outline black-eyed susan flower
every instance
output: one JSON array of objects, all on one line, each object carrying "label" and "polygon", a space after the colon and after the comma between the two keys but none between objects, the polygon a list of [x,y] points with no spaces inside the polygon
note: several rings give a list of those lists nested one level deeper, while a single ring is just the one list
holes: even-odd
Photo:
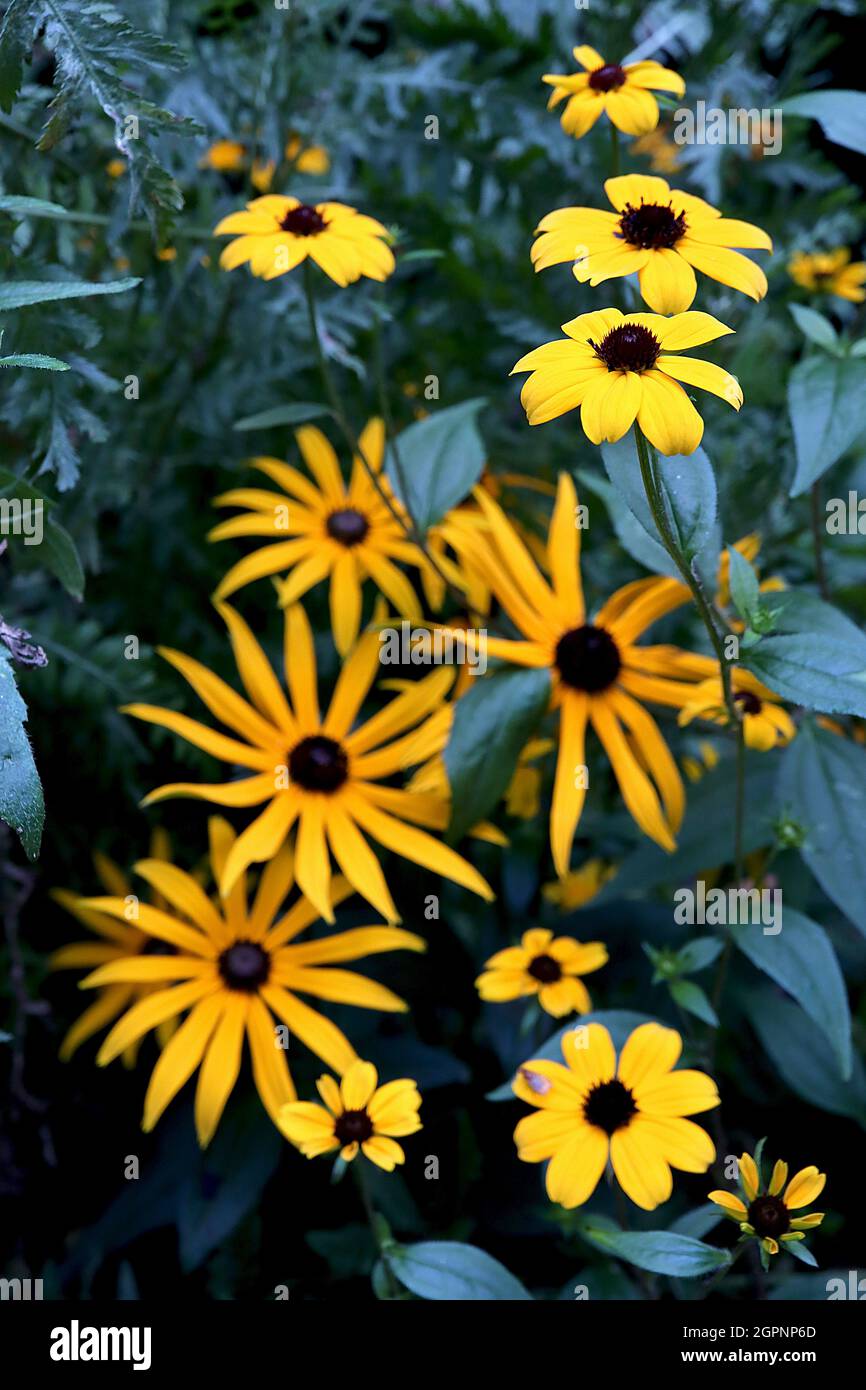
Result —
[{"label": "black-eyed susan flower", "polygon": [[[128,961],[158,952],[170,955],[174,948],[168,943],[159,942],[137,926],[138,904],[130,880],[114,861],[98,851],[93,856],[95,873],[105,891],[124,901],[126,908],[124,917],[117,919],[88,907],[84,896],[64,889],[51,890],[51,897],[96,936],[96,940],[77,942],[61,947],[49,957],[48,966],[50,970],[89,969],[108,963]],[[62,1041],[59,1053],[61,1060],[69,1060],[84,1042],[110,1024],[134,1002],[148,996],[155,987],[146,981],[141,983],[110,984],[101,989],[98,996],[71,1027]],[[151,836],[150,857],[153,862],[171,863],[170,841],[164,829],[156,828]],[[137,1040],[122,1051],[123,1066],[133,1067],[140,1046]],[[157,1027],[156,1037],[163,1047],[174,1030],[174,1023],[170,1019]],[[163,910],[166,904],[158,889],[152,887],[150,901],[155,910]]]},{"label": "black-eyed susan flower", "polygon": [[[735,667],[731,674],[734,701],[742,718],[744,738],[747,746],[761,752],[789,743],[796,733],[796,726],[776,695],[746,669]],[[695,685],[688,701],[679,712],[678,721],[684,727],[697,717],[721,725],[728,725],[729,719],[720,676],[715,674],[706,680]],[[708,667],[716,665],[707,659]]]},{"label": "black-eyed susan flower", "polygon": [[293,270],[309,257],[339,286],[344,287],[364,276],[382,282],[394,271],[394,256],[387,242],[388,232],[382,224],[351,207],[337,202],[321,202],[312,207],[291,196],[268,194],[249,202],[245,209],[223,218],[214,230],[214,235],[236,234],[236,238],[223,249],[219,263],[224,270],[232,270],[248,262],[254,275],[269,280]]},{"label": "black-eyed susan flower", "polygon": [[560,119],[563,130],[578,139],[587,133],[604,111],[618,129],[629,135],[640,136],[655,128],[659,119],[658,103],[651,94],[653,90],[667,91],[683,97],[686,85],[681,76],[651,60],[622,65],[606,62],[596,50],[586,44],[573,48],[573,56],[585,71],[566,75],[545,75],[542,80],[554,88],[548,102],[548,110],[568,98]]},{"label": "black-eyed susan flower", "polygon": [[514,1133],[519,1158],[527,1163],[549,1160],[545,1186],[550,1200],[570,1209],[584,1204],[595,1190],[609,1160],[620,1187],[637,1206],[650,1211],[668,1200],[672,1191],[672,1168],[693,1173],[704,1173],[715,1158],[715,1148],[706,1131],[685,1117],[709,1110],[721,1103],[714,1081],[700,1070],[674,1069],[683,1047],[679,1033],[655,1023],[642,1024],[629,1035],[618,1059],[608,1030],[595,1022],[566,1033],[561,1044],[565,1063],[541,1059],[525,1062],[513,1083],[514,1094],[537,1109],[518,1123]]},{"label": "black-eyed susan flower", "polygon": [[535,995],[544,1012],[559,1018],[574,1012],[581,1014],[589,1012],[592,1006],[589,992],[580,977],[599,969],[608,962],[608,951],[602,942],[579,942],[570,937],[555,937],[552,931],[542,928],[532,928],[523,934],[520,945],[506,948],[491,956],[475,983],[480,997],[487,1002],[504,1002]]},{"label": "black-eyed susan flower", "polygon": [[545,423],[580,406],[583,431],[594,444],[619,441],[635,421],[652,444],[664,455],[692,454],[703,436],[703,421],[680,382],[713,392],[739,411],[744,396],[736,378],[718,365],[679,353],[684,349],[704,344],[733,331],[710,315],[694,310],[667,318],[648,313],[624,314],[614,307],[581,315],[561,326],[567,337],[543,345],[520,358],[511,372],[531,372],[520,393],[530,426]]},{"label": "black-eyed susan flower", "polygon": [[290,700],[247,624],[229,605],[220,605],[247,700],[193,658],[163,647],[159,653],[181,673],[212,714],[232,732],[230,736],[173,711],[145,704],[128,705],[124,712],[170,730],[229,765],[251,770],[254,775],[217,784],[176,783],[158,788],[145,799],[148,804],[180,795],[238,808],[266,806],[233,844],[221,867],[219,890],[226,897],[249,864],[270,860],[295,829],[297,884],[327,922],[333,921],[331,855],[354,888],[391,922],[399,919],[380,864],[366,838],[491,900],[492,891],[477,870],[456,852],[417,827],[443,824],[440,800],[384,783],[413,762],[413,743],[418,740],[421,760],[429,751],[422,722],[440,704],[453,679],[453,669],[440,666],[355,728],[358,713],[379,669],[379,634],[367,630],[342,668],[326,714],[320,714],[315,651],[309,621],[299,604],[284,610],[284,667]]},{"label": "black-eyed susan flower", "polygon": [[[316,145],[305,146],[298,134],[290,134],[284,150],[284,157],[294,171],[317,176],[327,173],[330,168],[330,158],[326,149]],[[250,173],[250,181],[260,193],[270,192],[276,170],[276,163],[273,159],[265,160],[257,158],[253,162]]]},{"label": "black-eyed susan flower", "polygon": [[568,871],[563,877],[542,885],[542,896],[544,900],[553,904],[563,913],[571,912],[584,906],[595,898],[604,886],[615,876],[616,868],[599,858],[591,858],[577,869]]},{"label": "black-eyed susan flower", "polygon": [[732,247],[772,251],[772,241],[762,229],[744,221],[726,218],[701,198],[669,187],[665,179],[644,175],[626,175],[608,179],[603,187],[615,212],[576,207],[563,208],[548,214],[540,222],[531,254],[537,272],[557,263],[574,262],[573,272],[577,281],[595,286],[611,279],[637,273],[642,299],[661,315],[679,314],[690,308],[697,290],[696,270],[759,301],[768,292],[764,270]]},{"label": "black-eyed susan flower", "polygon": [[[195,879],[176,867],[153,859],[138,863],[134,870],[164,896],[166,910],[140,904],[137,923],[148,939],[173,948],[173,953],[122,958],[99,967],[83,983],[84,987],[159,986],[122,1016],[105,1040],[96,1059],[104,1066],[153,1028],[187,1014],[157,1061],[146,1093],[142,1126],[149,1131],[190,1076],[198,1069],[194,1119],[201,1146],[209,1144],[240,1072],[245,1036],[250,1050],[254,1079],[263,1104],[276,1124],[281,1110],[296,1094],[275,1020],[341,1075],[357,1060],[353,1047],[338,1027],[304,1002],[298,995],[391,1012],[406,1011],[407,1005],[383,985],[333,966],[395,949],[424,950],[424,940],[397,927],[367,926],[301,943],[295,940],[319,915],[311,903],[302,897],[285,913],[281,912],[295,878],[293,853],[285,846],[273,855],[261,876],[254,899],[249,903],[245,875],[239,875],[224,902],[214,904]],[[219,881],[236,841],[234,831],[221,817],[212,817],[209,825],[213,876]],[[86,908],[122,922],[127,905],[122,897],[85,900]],[[332,887],[336,903],[352,894],[350,883],[341,878]]]},{"label": "black-eyed susan flower", "polygon": [[788,1165],[780,1160],[775,1163],[769,1184],[765,1190],[758,1162],[745,1152],[739,1159],[739,1180],[745,1200],[730,1191],[716,1190],[708,1194],[709,1200],[720,1206],[726,1215],[737,1222],[743,1236],[758,1239],[767,1255],[779,1254],[780,1246],[804,1240],[806,1230],[818,1227],[824,1219],[824,1213],[815,1212],[799,1217],[791,1214],[815,1201],[824,1189],[827,1177],[814,1166],[802,1169],[788,1182]]},{"label": "black-eyed susan flower", "polygon": [[678,597],[658,588],[653,579],[635,581],[614,593],[590,619],[583,597],[579,560],[580,531],[575,524],[576,494],[571,478],[561,473],[547,543],[550,581],[542,574],[499,506],[479,489],[475,493],[489,521],[491,537],[483,562],[491,589],[521,635],[518,641],[487,636],[486,653],[514,665],[549,669],[553,685],[553,704],[559,711],[559,743],[550,818],[550,837],[555,870],[560,877],[568,871],[572,843],[586,794],[585,744],[587,727],[592,725],[609,759],[628,810],[644,833],[670,851],[684,811],[683,783],[674,760],[652,716],[640,702],[646,699],[679,708],[690,699],[692,672],[690,655],[672,646],[643,647],[637,641],[650,624],[679,603]]},{"label": "black-eyed susan flower", "polygon": [[331,1076],[322,1076],[316,1084],[325,1106],[310,1102],[294,1102],[281,1107],[279,1126],[285,1136],[308,1158],[339,1150],[340,1157],[347,1162],[354,1160],[359,1152],[382,1169],[389,1172],[405,1161],[405,1154],[396,1139],[416,1133],[422,1126],[418,1113],[422,1098],[413,1079],[398,1079],[379,1087],[377,1071],[371,1063],[357,1059],[346,1071],[339,1085]]},{"label": "black-eyed susan flower", "polygon": [[814,253],[795,252],[788,264],[788,273],[797,285],[814,293],[827,293],[854,303],[866,302],[866,262],[852,262],[850,248],[840,247],[831,251]]},{"label": "black-eyed susan flower", "polygon": [[247,145],[239,141],[225,138],[213,142],[199,160],[199,169],[210,169],[222,173],[236,173],[241,171],[245,168],[248,157]]},{"label": "black-eyed susan flower", "polygon": [[650,167],[659,174],[674,173],[681,168],[680,149],[670,138],[667,130],[659,127],[634,140],[631,147],[633,154],[648,156],[650,163]]},{"label": "black-eyed susan flower", "polygon": [[[247,584],[268,575],[282,574],[287,577],[277,586],[282,606],[293,604],[318,583],[329,580],[331,624],[336,648],[344,657],[355,643],[360,628],[363,584],[369,577],[400,615],[419,623],[423,612],[416,591],[397,562],[423,569],[430,566],[420,549],[407,538],[406,532],[371,481],[361,457],[355,456],[348,486],[344,481],[337,456],[325,434],[309,424],[296,431],[296,443],[312,479],[285,462],[266,457],[252,459],[252,466],[275,482],[282,492],[255,488],[236,488],[215,498],[215,505],[241,507],[247,510],[215,526],[207,539],[214,541],[238,537],[263,537],[270,541],[236,563],[223,578],[215,594],[217,601],[228,597]],[[404,511],[383,474],[385,439],[383,422],[376,417],[368,422],[357,443],[364,460],[378,477],[398,516]]]}]

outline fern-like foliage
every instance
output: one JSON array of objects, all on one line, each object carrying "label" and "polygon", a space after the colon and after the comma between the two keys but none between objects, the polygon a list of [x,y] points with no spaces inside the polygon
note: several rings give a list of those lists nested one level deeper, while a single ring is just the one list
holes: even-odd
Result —
[{"label": "fern-like foliage", "polygon": [[143,73],[161,69],[178,70],[187,62],[180,48],[156,35],[137,29],[108,0],[10,0],[0,28],[0,108],[8,112],[17,96],[27,55],[36,37],[55,59],[55,91],[37,148],[48,150],[64,137],[78,109],[94,100],[114,125],[114,144],[130,164],[130,211],[142,205],[159,240],[165,239],[173,214],[183,206],[182,190],[154,152],[153,139],[164,133],[188,135],[198,133],[201,127],[188,118],[178,116],[142,96],[129,79],[139,79]]}]

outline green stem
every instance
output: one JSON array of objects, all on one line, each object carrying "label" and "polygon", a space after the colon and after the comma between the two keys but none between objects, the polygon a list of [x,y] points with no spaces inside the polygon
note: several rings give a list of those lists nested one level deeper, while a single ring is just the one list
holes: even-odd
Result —
[{"label": "green stem", "polygon": [[823,532],[824,519],[821,512],[821,486],[819,479],[811,487],[811,524],[814,554],[815,574],[820,594],[825,601],[829,599],[829,590],[824,559],[823,540]]},{"label": "green stem", "polygon": [[620,156],[619,133],[617,127],[609,120],[611,140],[611,173],[614,178],[620,174]]},{"label": "green stem", "polygon": [[734,1246],[729,1263],[719,1268],[704,1286],[704,1297],[708,1296],[715,1288],[726,1274],[732,1269],[734,1265],[746,1248],[748,1242],[743,1241]]}]

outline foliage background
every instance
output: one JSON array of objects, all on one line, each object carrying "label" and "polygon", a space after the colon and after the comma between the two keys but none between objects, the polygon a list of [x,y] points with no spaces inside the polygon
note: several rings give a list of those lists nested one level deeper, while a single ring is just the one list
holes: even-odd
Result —
[{"label": "foliage background", "polygon": [[[94,1068],[92,1044],[65,1067],[55,1059],[59,1040],[82,1005],[71,974],[45,980],[46,953],[81,934],[47,895],[54,885],[92,892],[91,851],[100,847],[126,867],[145,851],[153,815],[136,809],[142,794],[186,768],[192,778],[208,771],[208,759],[116,712],[131,698],[178,706],[179,683],[150,652],[159,641],[189,652],[231,680],[227,642],[207,598],[239,548],[205,543],[212,496],[245,477],[248,451],[291,456],[289,429],[238,433],[237,421],[274,405],[321,398],[297,275],[265,283],[218,271],[210,227],[243,199],[242,181],[197,166],[213,139],[240,137],[278,155],[289,129],[330,151],[329,175],[291,180],[298,196],[343,198],[396,229],[399,271],[389,284],[323,294],[327,338],[356,424],[376,410],[372,327],[385,317],[386,373],[398,426],[411,422],[427,375],[439,377],[441,405],[484,396],[481,424],[492,472],[576,470],[592,512],[584,580],[595,599],[645,571],[619,544],[610,517],[585,480],[602,478],[598,456],[569,418],[529,433],[509,371],[515,359],[605,292],[576,288],[567,266],[533,277],[528,255],[532,229],[546,210],[569,203],[598,204],[608,161],[603,128],[575,143],[546,111],[540,73],[562,70],[579,38],[614,56],[640,46],[686,75],[689,103],[769,107],[812,86],[857,87],[863,28],[855,4],[630,2],[579,11],[557,0],[441,0],[437,3],[297,3],[289,13],[252,0],[125,4],[131,25],[178,46],[181,68],[108,25],[106,5],[6,5],[24,16],[24,83],[0,126],[1,195],[49,200],[75,218],[0,213],[2,279],[138,279],[125,294],[41,305],[4,316],[3,352],[46,352],[70,362],[70,372],[7,371],[0,381],[2,467],[56,500],[55,515],[74,543],[87,586],[65,548],[52,567],[13,543],[2,557],[3,619],[28,630],[50,657],[46,668],[17,672],[48,812],[41,857],[30,864],[10,832],[3,838],[5,1122],[0,1142],[3,1271],[45,1277],[47,1293],[100,1297],[264,1298],[286,1283],[295,1298],[369,1297],[373,1249],[351,1181],[331,1186],[327,1164],[306,1162],[273,1132],[246,1077],[207,1156],[197,1154],[187,1099],[177,1101],[151,1137],[137,1128],[152,1042],[135,1072]],[[399,860],[391,868],[406,926],[430,937],[427,957],[382,965],[382,976],[412,1002],[412,1015],[384,1021],[346,1010],[350,1038],[386,1072],[416,1076],[425,1100],[406,1175],[377,1181],[377,1199],[398,1237],[465,1239],[495,1255],[541,1297],[568,1297],[581,1280],[595,1297],[645,1297],[635,1271],[594,1251],[545,1202],[538,1167],[518,1163],[511,1136],[519,1107],[484,1100],[532,1049],[518,1033],[522,1006],[481,1006],[472,983],[484,958],[540,918],[540,885],[552,877],[544,818],[508,824],[510,851],[471,851],[500,894],[491,908],[443,886],[439,923],[424,922],[424,897],[439,888]],[[760,527],[762,572],[814,588],[808,497],[788,497],[795,462],[785,383],[805,344],[787,303],[804,300],[784,270],[792,249],[863,243],[863,159],[804,120],[786,123],[783,153],[760,161],[742,147],[688,146],[673,181],[768,229],[777,245],[761,307],[703,279],[700,304],[739,331],[724,360],[747,391],[740,417],[713,399],[704,409],[726,543]],[[769,1133],[769,1152],[828,1171],[828,1222],[813,1242],[821,1274],[782,1258],[767,1281],[745,1265],[724,1284],[731,1296],[822,1297],[828,1272],[856,1268],[865,1248],[859,1210],[866,1086],[859,1061],[849,1083],[820,1073],[810,1021],[740,957],[727,994],[717,1069],[730,1153]],[[664,986],[654,986],[641,942],[682,944],[671,913],[671,887],[730,861],[730,758],[692,789],[682,846],[672,861],[640,841],[614,794],[593,798],[574,853],[625,861],[618,883],[561,929],[608,942],[612,963],[590,982],[595,1006],[678,1020]],[[863,1052],[866,943],[793,847],[773,861],[788,901],[825,925],[850,986],[855,1042]],[[107,176],[116,130],[93,96],[85,45],[56,39],[58,22],[90,41],[107,71],[165,114],[141,106],[145,151],[131,150],[133,180]],[[750,847],[770,846],[785,803],[781,752],[749,763]],[[827,562],[833,596],[856,620],[866,612],[862,538],[834,538]],[[192,865],[204,849],[205,808],[180,801],[162,809],[181,864]],[[707,1180],[678,1175],[670,1207],[633,1223],[657,1228],[703,1202]],[[866,440],[856,438],[832,473],[832,495],[844,496],[866,476]],[[852,827],[851,897],[862,880],[863,779],[856,775],[847,809]],[[239,597],[275,653],[280,633],[259,586]],[[311,601],[325,682],[337,669],[321,589]],[[533,494],[508,493],[509,508],[543,530],[543,506]],[[685,609],[668,621],[665,640],[700,640]],[[863,310],[833,301],[836,324],[863,333]],[[319,1064],[294,1060],[300,1093],[307,1094]],[[141,1157],[141,1181],[123,1180],[128,1154]],[[424,1181],[423,1156],[439,1156],[440,1180]],[[4,91],[14,90],[7,43],[0,69]],[[139,637],[140,660],[124,660],[126,636]],[[141,398],[128,401],[121,385],[133,373]],[[439,117],[439,140],[424,139],[428,115]],[[626,151],[626,168],[647,171],[646,159]],[[602,1188],[592,1210],[614,1215]],[[49,116],[49,149],[34,149]],[[850,744],[854,772],[866,754]]]}]

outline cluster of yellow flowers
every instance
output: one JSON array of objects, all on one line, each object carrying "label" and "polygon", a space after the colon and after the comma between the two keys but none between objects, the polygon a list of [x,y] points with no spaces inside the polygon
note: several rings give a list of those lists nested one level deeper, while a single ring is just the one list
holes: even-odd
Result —
[{"label": "cluster of yellow flowers", "polygon": [[[486,651],[505,665],[548,671],[559,736],[550,812],[550,847],[557,879],[544,894],[566,910],[592,897],[613,870],[595,859],[573,869],[572,848],[585,794],[575,779],[591,726],[607,756],[629,813],[644,835],[671,852],[686,804],[682,777],[647,702],[722,724],[727,718],[718,664],[702,654],[642,641],[651,624],[689,601],[690,589],[679,580],[653,577],[626,584],[590,614],[583,596],[575,484],[560,474],[545,543],[510,521],[489,475],[420,542],[405,506],[385,474],[385,425],[374,417],[354,442],[347,478],[329,438],[308,424],[294,435],[303,467],[267,456],[251,461],[270,486],[233,488],[215,501],[237,512],[210,531],[211,542],[250,537],[264,542],[231,566],[213,597],[233,652],[242,694],[192,657],[165,647],[159,653],[189,684],[219,728],[162,707],[135,703],[125,713],[163,728],[244,775],[209,784],[179,781],[150,792],[145,805],[181,796],[254,813],[239,834],[218,814],[209,820],[211,894],[202,879],[175,866],[163,837],[134,869],[155,895],[141,904],[113,864],[97,864],[107,897],[60,899],[100,940],[60,950],[55,966],[93,968],[82,984],[102,993],[63,1043],[67,1055],[86,1037],[113,1021],[97,1060],[132,1059],[143,1035],[159,1029],[162,1051],[147,1089],[143,1124],[149,1130],[197,1068],[196,1123],[201,1144],[209,1143],[238,1076],[246,1037],[258,1092],[275,1125],[308,1156],[339,1150],[391,1169],[405,1157],[396,1139],[419,1129],[417,1087],[407,1078],[383,1086],[340,1029],[299,996],[400,1012],[407,1004],[379,983],[339,967],[378,952],[425,949],[423,939],[402,929],[379,851],[390,851],[489,900],[493,890],[472,863],[438,837],[450,821],[450,792],[443,759],[456,703],[481,676],[440,665],[415,683],[384,682],[375,712],[361,717],[380,665],[380,632],[389,611],[416,623],[426,621],[413,574],[434,616],[450,584],[483,621],[496,603],[519,635],[487,639]],[[763,270],[732,247],[772,250],[767,234],[654,177],[626,174],[604,183],[612,210],[564,207],[543,217],[531,255],[536,271],[571,260],[577,282],[593,286],[632,274],[651,313],[599,308],[564,323],[565,336],[524,355],[513,370],[530,372],[521,396],[532,426],[580,407],[582,428],[594,444],[618,440],[634,425],[662,454],[691,454],[704,426],[681,383],[710,390],[739,410],[743,392],[730,372],[682,352],[733,331],[693,305],[698,271],[759,301],[768,289]],[[622,1187],[637,1205],[651,1210],[671,1194],[671,1168],[704,1173],[715,1158],[714,1144],[688,1116],[719,1105],[715,1083],[700,1071],[677,1069],[680,1034],[652,1022],[635,1029],[617,1057],[608,1030],[592,1022],[564,1036],[562,1062],[528,1060],[514,1081],[514,1093],[536,1109],[514,1131],[521,1159],[548,1161],[547,1193],[567,1208],[588,1200],[609,1160]],[[339,286],[389,277],[396,265],[386,227],[350,206],[266,192],[220,222],[215,233],[232,235],[220,265],[270,280],[311,261]],[[485,1001],[533,997],[553,1017],[588,1013],[592,1004],[581,977],[607,963],[607,948],[534,928],[489,960],[476,985]],[[546,77],[566,131],[579,138],[605,113],[619,130],[645,138],[659,123],[654,88],[683,94],[682,78],[650,61],[620,67],[581,45],[579,75]],[[747,672],[736,669],[732,685],[748,744],[765,749],[792,738],[795,727],[775,696]],[[265,577],[275,582],[284,628],[282,682],[249,625],[226,600]],[[782,1199],[778,1165],[767,1195],[723,1202],[754,1235],[791,1240],[782,1212],[821,1190],[799,1173]],[[326,581],[340,672],[326,705],[321,705],[316,652],[303,598]],[[291,1031],[337,1075],[319,1080],[322,1105],[298,1101],[279,1035]],[[505,799],[507,809],[534,816],[541,802],[538,762],[553,745],[536,739],[525,750]],[[356,893],[383,921],[301,942],[299,936]],[[212,168],[247,167],[241,146],[211,150]],[[726,555],[718,569],[719,608],[730,605]],[[377,591],[372,623],[361,622],[366,583]],[[478,629],[450,627],[469,652],[481,639]],[[507,844],[496,826],[478,825],[474,836]],[[737,548],[754,559],[759,538],[745,537]]]}]

